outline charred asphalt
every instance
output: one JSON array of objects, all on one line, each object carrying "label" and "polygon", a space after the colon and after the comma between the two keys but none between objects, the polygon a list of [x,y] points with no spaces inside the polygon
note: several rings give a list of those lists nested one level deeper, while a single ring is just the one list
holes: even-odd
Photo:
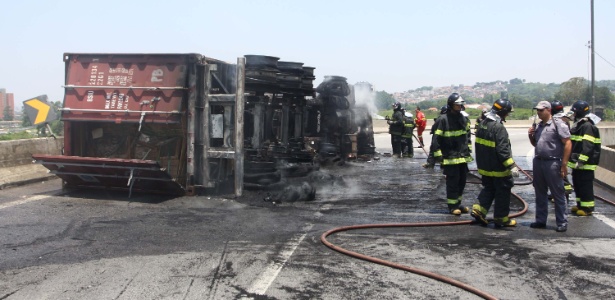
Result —
[{"label": "charred asphalt", "polygon": [[[320,240],[322,233],[335,227],[362,224],[448,222],[472,220],[468,214],[457,217],[446,214],[443,177],[440,170],[422,168],[425,157],[418,149],[415,159],[398,159],[383,156],[376,160],[327,165],[306,178],[290,179],[292,188],[283,191],[246,191],[242,197],[199,196],[174,198],[139,194],[127,199],[126,194],[103,191],[62,192],[59,180],[3,190],[0,196],[0,299],[375,299],[478,299],[477,295],[436,280],[343,255],[324,246]],[[614,299],[615,291],[615,239],[615,208],[598,202],[596,216],[585,218],[570,216],[569,231],[556,233],[552,210],[547,229],[530,229],[529,225],[533,220],[533,187],[521,184],[512,190],[530,204],[528,213],[518,218],[518,227],[503,229],[473,225],[364,229],[338,233],[328,237],[329,242],[356,252],[450,277],[502,299]],[[463,203],[469,207],[480,190],[480,184],[468,184]],[[597,187],[597,193],[613,200],[611,191]],[[521,211],[523,204],[513,199],[512,212]],[[310,189],[315,188],[315,197],[308,201]],[[520,167],[528,169],[519,156]],[[521,176],[519,183],[528,181]]]}]

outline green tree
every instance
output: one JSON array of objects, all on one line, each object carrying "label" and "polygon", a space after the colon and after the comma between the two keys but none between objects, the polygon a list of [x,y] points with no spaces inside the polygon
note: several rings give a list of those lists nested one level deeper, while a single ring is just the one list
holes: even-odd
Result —
[{"label": "green tree", "polygon": [[376,94],[375,104],[377,108],[383,110],[390,109],[390,107],[397,101],[393,98],[392,94],[390,94],[385,91],[377,91]]},{"label": "green tree", "polygon": [[[595,87],[594,93],[596,106],[599,106],[607,108],[615,108],[615,95],[610,91],[608,87],[604,86],[599,87]],[[584,99],[591,105],[589,106],[593,105],[593,100],[591,96],[591,87],[587,87],[584,92],[582,99]]]},{"label": "green tree", "polygon": [[28,127],[33,125],[26,113],[25,110],[25,106],[26,105],[22,106],[22,111],[21,109],[22,117],[22,127]]},{"label": "green tree", "polygon": [[3,115],[3,120],[6,121],[13,121],[14,117],[13,110],[14,109],[7,105],[4,110]]},{"label": "green tree", "polygon": [[587,80],[581,77],[574,77],[565,82],[562,83],[559,90],[555,95],[555,99],[559,100],[565,105],[572,105],[575,101],[580,100],[584,98],[584,93],[587,87]]}]

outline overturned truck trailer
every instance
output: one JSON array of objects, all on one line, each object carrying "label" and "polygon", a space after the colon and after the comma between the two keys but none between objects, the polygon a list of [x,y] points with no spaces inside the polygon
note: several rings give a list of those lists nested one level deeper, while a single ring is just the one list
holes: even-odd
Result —
[{"label": "overturned truck trailer", "polygon": [[223,185],[234,187],[234,193],[241,196],[243,184],[243,110],[245,59],[240,57],[234,65],[197,54],[93,54],[65,53],[64,60],[66,69],[64,102],[61,112],[65,135],[63,156],[33,155],[35,162],[42,164],[62,179],[65,188],[98,188],[178,194],[195,194],[199,188],[217,188]]},{"label": "overturned truck trailer", "polygon": [[116,54],[68,53],[63,56],[66,67],[65,94],[61,117],[64,122],[64,147],[62,156],[32,155],[36,162],[42,164],[62,179],[65,188],[97,188],[193,195],[203,190],[241,195],[244,189],[279,189],[286,184],[285,178],[305,176],[325,161],[341,161],[374,154],[373,131],[369,109],[355,100],[354,87],[347,84],[346,78],[339,76],[325,76],[325,81],[315,90],[313,86],[313,67],[305,67],[301,62],[287,62],[271,56],[248,55],[231,64],[197,54]]}]

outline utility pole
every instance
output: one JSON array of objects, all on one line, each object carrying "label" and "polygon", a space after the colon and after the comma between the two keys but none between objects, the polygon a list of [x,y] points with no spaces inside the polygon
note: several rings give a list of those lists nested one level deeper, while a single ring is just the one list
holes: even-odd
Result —
[{"label": "utility pole", "polygon": [[591,89],[592,107],[591,112],[595,112],[595,96],[594,92],[595,86],[595,51],[594,28],[594,0],[590,0],[591,2]]}]

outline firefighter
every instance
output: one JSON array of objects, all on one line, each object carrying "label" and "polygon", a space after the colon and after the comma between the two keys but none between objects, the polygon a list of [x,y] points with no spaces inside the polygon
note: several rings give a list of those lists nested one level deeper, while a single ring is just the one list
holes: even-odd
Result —
[{"label": "firefighter", "polygon": [[469,212],[468,207],[461,206],[462,200],[462,196],[466,182],[468,170],[467,164],[473,160],[469,146],[470,142],[470,126],[468,118],[462,114],[463,107],[465,103],[461,96],[457,93],[453,93],[448,97],[446,114],[440,116],[436,122],[435,130],[432,139],[429,156],[433,156],[434,162],[440,162],[443,173],[446,177],[446,195],[449,212],[454,215],[458,215]]},{"label": "firefighter", "polygon": [[[564,107],[563,103],[558,100],[554,100],[556,101],[551,102],[551,113],[553,118],[557,118],[564,122],[568,127],[570,129],[569,119],[566,116],[564,112]],[[567,176],[563,178],[567,205],[569,203],[570,195],[573,190],[572,186]],[[551,195],[549,196],[552,202],[554,201]]]},{"label": "firefighter", "polygon": [[[439,118],[439,116],[447,113],[448,109],[447,105],[443,106],[442,106],[440,111],[440,115],[434,118],[434,122],[430,130],[430,135],[434,135],[433,134],[438,125],[437,122]],[[435,166],[435,158],[433,157],[433,153],[430,152],[428,155],[427,161],[426,163],[422,165],[422,167],[427,168],[434,168]]]},{"label": "firefighter", "polygon": [[420,107],[417,106],[415,110],[415,117],[414,122],[417,128],[417,135],[422,148],[424,145],[422,134],[426,127],[427,122],[424,114],[421,110]]},{"label": "firefighter", "polygon": [[412,114],[404,110],[404,129],[402,133],[402,152],[404,157],[413,158],[413,131],[415,127],[414,119]]},{"label": "firefighter", "polygon": [[476,156],[476,161],[483,187],[478,196],[478,203],[472,206],[471,216],[484,225],[488,224],[486,217],[491,205],[494,204],[494,223],[496,227],[509,227],[516,226],[516,220],[509,218],[511,190],[514,184],[513,173],[519,174],[513,158],[508,132],[503,124],[506,118],[513,110],[512,103],[506,99],[499,99],[494,102],[491,111],[484,114],[485,118],[477,126],[475,142]]},{"label": "firefighter", "polygon": [[391,119],[387,118],[387,122],[389,126],[389,132],[391,136],[391,143],[394,157],[401,157],[402,149],[402,133],[404,129],[404,125],[402,108],[400,102],[396,102],[392,105],[393,109],[393,115]]},{"label": "firefighter", "polygon": [[601,141],[599,131],[595,125],[600,121],[600,118],[589,112],[589,104],[585,101],[580,100],[574,103],[570,109],[573,113],[574,123],[571,129],[572,150],[568,163],[568,167],[572,168],[572,176],[573,186],[576,197],[576,207],[572,207],[571,211],[578,216],[587,216],[592,215],[595,206],[593,188],[594,172],[599,162],[601,147]]}]

